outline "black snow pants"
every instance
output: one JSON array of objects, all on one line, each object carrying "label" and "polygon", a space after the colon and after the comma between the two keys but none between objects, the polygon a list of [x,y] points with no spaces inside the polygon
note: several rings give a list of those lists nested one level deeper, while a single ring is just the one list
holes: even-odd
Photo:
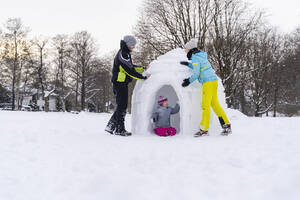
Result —
[{"label": "black snow pants", "polygon": [[117,106],[115,111],[110,120],[110,122],[114,123],[117,129],[125,129],[124,121],[125,121],[126,112],[128,105],[128,83],[120,83],[116,82],[114,83],[113,84],[113,92],[115,96]]}]

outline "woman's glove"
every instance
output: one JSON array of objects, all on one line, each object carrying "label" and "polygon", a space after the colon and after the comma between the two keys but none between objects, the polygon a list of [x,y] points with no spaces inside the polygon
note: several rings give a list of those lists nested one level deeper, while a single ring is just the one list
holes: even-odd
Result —
[{"label": "woman's glove", "polygon": [[189,64],[189,62],[185,61],[181,61],[180,64],[188,66]]},{"label": "woman's glove", "polygon": [[184,78],[182,85],[182,87],[187,87],[190,83],[189,78],[185,79]]}]

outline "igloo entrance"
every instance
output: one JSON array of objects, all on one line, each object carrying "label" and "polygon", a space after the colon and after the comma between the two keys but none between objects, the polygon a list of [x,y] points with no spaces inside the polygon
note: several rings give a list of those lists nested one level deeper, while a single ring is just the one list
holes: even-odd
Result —
[{"label": "igloo entrance", "polygon": [[[177,101],[180,106],[180,102],[178,102],[179,99],[174,89],[171,85],[164,85],[156,92],[155,101],[154,100],[153,111],[157,106],[157,100],[159,96],[163,96],[167,98],[168,98],[168,100],[169,106],[173,107],[176,105]],[[175,128],[177,131],[178,134],[180,131],[180,110],[177,114],[171,115],[171,126]]]}]

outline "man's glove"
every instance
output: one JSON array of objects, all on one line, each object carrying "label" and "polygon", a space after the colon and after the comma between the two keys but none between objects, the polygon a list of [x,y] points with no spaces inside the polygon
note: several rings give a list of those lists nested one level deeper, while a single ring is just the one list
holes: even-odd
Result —
[{"label": "man's glove", "polygon": [[180,64],[188,66],[189,64],[189,62],[185,61],[181,61]]},{"label": "man's glove", "polygon": [[182,87],[187,87],[190,83],[189,78],[185,79],[184,78],[182,85]]}]

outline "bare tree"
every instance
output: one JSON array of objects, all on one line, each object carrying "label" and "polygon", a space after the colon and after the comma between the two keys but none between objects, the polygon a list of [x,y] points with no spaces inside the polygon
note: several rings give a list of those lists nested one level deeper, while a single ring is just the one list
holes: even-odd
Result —
[{"label": "bare tree", "polygon": [[147,47],[147,51],[150,52],[151,57],[160,55],[168,51],[177,47],[182,47],[188,41],[193,38],[198,38],[200,47],[204,47],[207,41],[208,29],[212,22],[212,5],[210,0],[149,0],[146,1],[140,18],[135,29],[136,35],[141,41],[141,45],[143,48]]},{"label": "bare tree", "polygon": [[[271,109],[274,104],[274,102],[267,99],[272,91],[274,86],[272,81],[274,77],[272,72],[275,67],[276,69],[280,59],[278,56],[282,50],[283,41],[277,33],[275,29],[271,28],[265,28],[261,31],[258,31],[250,36],[247,40],[248,44],[246,53],[247,73],[247,78],[245,90],[246,90],[245,95],[250,101],[254,106],[255,116],[259,116],[267,112]],[[279,79],[276,76],[275,79]]]},{"label": "bare tree", "polygon": [[283,112],[291,116],[295,114],[300,111],[300,98],[299,100],[300,92],[300,85],[299,81],[300,76],[300,72],[299,68],[300,64],[300,28],[297,28],[295,31],[285,37],[285,41],[283,49],[279,54],[280,59],[273,71],[273,75],[274,79],[273,80],[274,90],[272,94],[274,105],[273,111],[273,115],[275,118],[279,109]]},{"label": "bare tree", "polygon": [[8,49],[5,53],[5,55],[10,57],[7,57],[7,61],[12,59],[13,63],[9,63],[12,64],[11,70],[12,84],[11,82],[12,100],[12,110],[15,110],[15,106],[16,96],[15,91],[18,73],[19,71],[19,50],[23,47],[19,44],[23,42],[23,41],[25,37],[28,32],[28,28],[24,26],[20,18],[12,18],[8,19],[5,25],[5,30],[6,28],[5,35],[6,41],[7,43],[5,48],[9,47],[14,51],[10,53]]},{"label": "bare tree", "polygon": [[111,73],[111,60],[107,58],[103,57],[105,58],[98,59],[94,59],[92,63],[92,65],[94,65],[92,74],[91,79],[92,85],[91,83],[88,87],[87,95],[88,95],[86,100],[89,104],[91,109],[97,112],[107,112],[109,107],[108,108],[110,101],[111,103],[112,95]]},{"label": "bare tree", "polygon": [[65,112],[66,110],[66,100],[69,96],[71,94],[71,90],[67,88],[68,71],[70,64],[70,59],[71,47],[69,37],[66,35],[56,35],[56,36],[52,38],[52,45],[54,49],[55,53],[54,54],[55,74],[55,85],[56,91],[58,94],[62,107],[61,109]]},{"label": "bare tree", "polygon": [[[75,74],[76,80],[76,86],[75,90],[76,94],[76,101],[78,96],[77,94],[80,94],[81,106],[81,110],[85,110],[86,109],[86,105],[87,85],[89,84],[91,73],[93,66],[91,63],[93,60],[97,51],[94,40],[91,35],[87,32],[85,31],[81,31],[83,32],[78,32],[72,37],[71,44],[73,50],[70,56],[71,56],[73,63],[74,64],[70,67],[71,73]],[[80,91],[79,89],[80,86]]]},{"label": "bare tree", "polygon": [[46,46],[48,42],[48,39],[40,37],[33,40],[32,43],[35,46],[36,50],[37,60],[36,71],[35,73],[37,77],[37,81],[39,86],[38,88],[41,90],[42,94],[42,98],[45,102],[45,107],[44,109],[47,113],[49,110],[49,103],[48,98],[45,98],[46,95],[45,90],[47,89],[46,82],[46,76],[47,68],[44,61],[47,54],[47,51]]},{"label": "bare tree", "polygon": [[247,42],[247,37],[257,29],[260,24],[262,13],[258,12],[251,14],[249,11],[249,5],[239,0],[231,0],[227,1],[221,0],[214,0],[214,7],[213,26],[210,30],[211,45],[209,49],[212,61],[217,67],[217,71],[225,88],[226,99],[229,107],[233,107],[237,87],[241,84],[241,79],[239,71],[242,71],[244,59],[246,55],[245,49]]},{"label": "bare tree", "polygon": [[18,98],[18,108],[22,107],[23,103],[24,96],[27,95],[28,92],[30,92],[30,90],[29,88],[33,81],[32,75],[34,71],[34,66],[32,63],[32,58],[34,53],[33,50],[32,45],[27,41],[24,45],[23,53],[19,60],[20,66],[20,71],[17,85],[22,85],[22,87],[17,87],[19,88],[17,93],[21,93],[20,94],[16,96],[21,96]]}]

